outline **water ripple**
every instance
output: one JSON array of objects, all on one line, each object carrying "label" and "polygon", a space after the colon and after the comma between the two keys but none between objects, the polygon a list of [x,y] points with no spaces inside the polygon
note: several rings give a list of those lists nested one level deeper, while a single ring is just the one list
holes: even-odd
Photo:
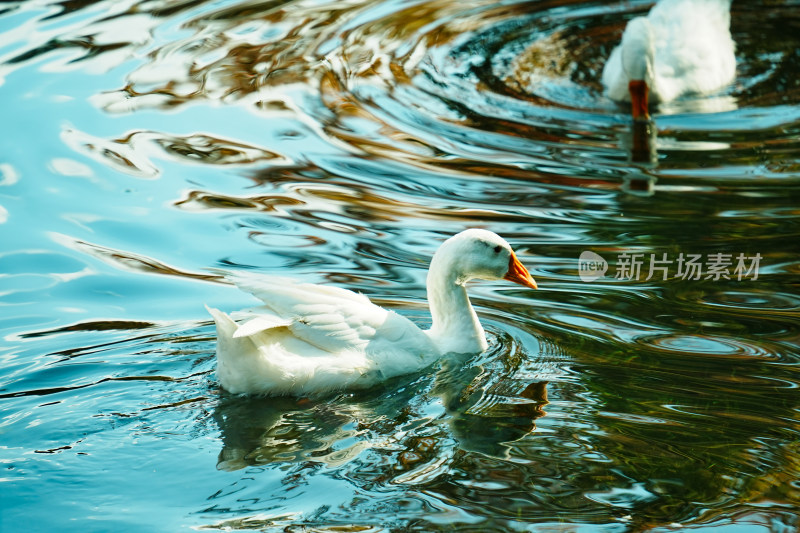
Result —
[{"label": "water ripple", "polygon": [[[648,1],[331,1],[243,2],[100,1],[92,2],[7,2],[0,9],[0,101],[13,133],[0,140],[7,161],[0,162],[0,312],[2,375],[0,379],[3,480],[14,484],[3,504],[3,520],[56,531],[92,518],[100,529],[129,524],[153,531],[188,527],[347,530],[501,531],[590,527],[638,531],[754,524],[765,529],[795,528],[798,440],[798,214],[798,12],[795,0],[734,2],[732,30],[737,44],[737,81],[711,97],[687,97],[653,110],[654,121],[633,132],[625,108],[605,99],[599,81],[602,65],[627,20],[650,7]],[[214,374],[214,328],[201,303],[234,310],[256,303],[220,280],[220,270],[259,270],[358,290],[426,328],[425,272],[440,241],[469,225],[491,229],[506,237],[540,284],[537,292],[497,283],[476,283],[468,289],[491,342],[484,355],[443,360],[440,366],[372,390],[320,400],[243,398],[219,391]],[[615,278],[621,253],[761,255],[758,279]],[[609,274],[593,282],[580,281],[577,260],[588,249],[609,260]],[[30,513],[42,497],[66,488],[88,497],[48,501],[49,514]]]},{"label": "water ripple", "polygon": [[715,338],[710,336],[690,335],[680,335],[669,334],[660,336],[652,337],[641,340],[661,350],[666,350],[681,353],[693,353],[720,356],[728,356],[770,358],[775,356],[769,350],[738,340],[730,338]]}]

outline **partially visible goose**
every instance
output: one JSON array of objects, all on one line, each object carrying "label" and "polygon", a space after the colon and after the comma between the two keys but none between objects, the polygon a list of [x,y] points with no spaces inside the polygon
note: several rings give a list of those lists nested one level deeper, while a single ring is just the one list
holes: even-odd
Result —
[{"label": "partially visible goose", "polygon": [[405,317],[371,303],[365,296],[340,288],[291,282],[267,277],[232,277],[237,286],[261,299],[266,305],[241,324],[221,311],[208,308],[216,323],[217,333],[217,376],[223,388],[233,393],[284,395],[315,395],[331,391],[369,387],[389,378],[423,369],[447,353],[480,353],[488,347],[484,331],[469,301],[465,285],[470,279],[507,280],[535,289],[536,283],[505,240],[490,231],[470,228],[446,240],[433,256],[427,278],[427,290],[432,319],[432,328],[424,331]]},{"label": "partially visible goose", "polygon": [[734,79],[736,63],[734,52],[735,46],[730,33],[730,12],[731,0],[661,0],[651,10],[648,16],[634,18],[628,22],[620,44],[612,52],[603,70],[602,79],[610,98],[619,101],[632,101],[633,119],[648,118],[648,102],[667,102],[685,94],[707,94],[722,88]]}]

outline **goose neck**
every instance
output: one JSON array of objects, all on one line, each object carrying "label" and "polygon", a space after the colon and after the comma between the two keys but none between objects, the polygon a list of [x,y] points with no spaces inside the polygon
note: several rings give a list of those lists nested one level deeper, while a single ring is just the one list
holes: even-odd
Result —
[{"label": "goose neck", "polygon": [[427,281],[427,290],[432,320],[432,327],[427,333],[442,353],[452,352],[461,353],[473,352],[478,353],[486,349],[487,345],[484,331],[471,304],[464,284],[466,280],[465,276],[459,274],[454,265],[435,256],[429,271]]}]

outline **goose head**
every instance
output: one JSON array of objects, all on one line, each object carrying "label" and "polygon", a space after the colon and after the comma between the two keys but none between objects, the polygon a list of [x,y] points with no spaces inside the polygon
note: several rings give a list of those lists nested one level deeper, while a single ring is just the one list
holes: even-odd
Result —
[{"label": "goose head", "polygon": [[471,279],[496,280],[504,279],[535,289],[537,285],[526,268],[519,260],[509,244],[502,238],[491,231],[479,229],[469,229],[459,233],[445,241],[436,252],[431,263],[431,270],[434,274],[446,272],[451,281],[461,286]]},{"label": "goose head", "polygon": [[654,74],[655,48],[653,32],[650,22],[644,17],[638,17],[629,21],[623,34],[622,41],[622,65],[629,82],[628,86],[632,105],[632,113],[634,120],[645,120],[649,119],[648,106],[648,97],[653,85]]},{"label": "goose head", "polygon": [[471,279],[498,280],[503,279],[532,288],[537,288],[536,283],[505,240],[490,231],[478,229],[468,229],[446,240],[433,256],[427,278],[428,297],[432,319],[431,329],[426,332],[442,353],[478,353],[486,349],[488,345],[484,331],[474,310],[470,304],[465,285]]}]

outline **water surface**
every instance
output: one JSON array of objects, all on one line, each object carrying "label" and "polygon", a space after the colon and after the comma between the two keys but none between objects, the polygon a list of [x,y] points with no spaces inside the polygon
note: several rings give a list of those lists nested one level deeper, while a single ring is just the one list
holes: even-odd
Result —
[{"label": "water surface", "polygon": [[[800,236],[800,4],[794,0],[734,2],[731,29],[737,44],[737,81],[714,96],[682,99],[654,110],[647,146],[635,148],[625,108],[605,99],[598,78],[628,18],[646,11],[649,2],[194,1],[4,2],[0,8],[0,98],[5,132],[0,141],[0,529],[50,531],[312,530],[317,531],[790,531],[800,526],[800,396],[800,305],[798,243]],[[375,390],[318,399],[242,398],[221,391],[214,376],[214,328],[202,304],[233,310],[257,303],[220,280],[219,270],[253,270],[355,289],[427,326],[424,273],[439,242],[467,227],[484,227],[507,237],[541,286],[537,292],[501,283],[476,283],[469,291],[489,335],[490,349],[479,356],[450,358],[426,372],[397,379]],[[583,282],[578,259],[587,250],[609,263],[603,277]]]}]

